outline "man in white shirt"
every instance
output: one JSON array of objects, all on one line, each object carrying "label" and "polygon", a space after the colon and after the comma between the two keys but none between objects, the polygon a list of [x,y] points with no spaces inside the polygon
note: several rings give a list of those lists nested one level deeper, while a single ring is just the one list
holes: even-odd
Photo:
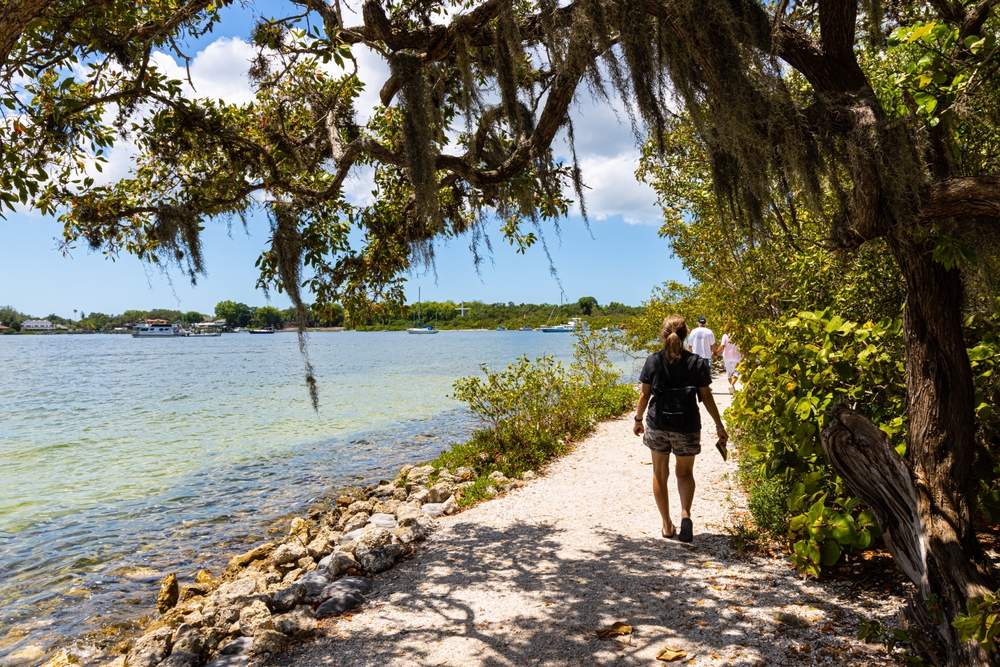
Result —
[{"label": "man in white shirt", "polygon": [[716,342],[714,334],[711,330],[706,327],[706,319],[703,317],[698,317],[698,326],[689,333],[686,343],[689,351],[701,357],[703,361],[711,374],[711,360],[714,355],[716,347]]}]

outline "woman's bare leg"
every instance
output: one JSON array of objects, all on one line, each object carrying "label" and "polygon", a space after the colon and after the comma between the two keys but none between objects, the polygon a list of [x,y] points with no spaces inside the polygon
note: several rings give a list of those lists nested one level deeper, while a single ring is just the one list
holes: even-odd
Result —
[{"label": "woman's bare leg", "polygon": [[681,504],[681,512],[682,518],[690,518],[690,511],[696,487],[693,471],[695,456],[676,456],[675,472],[677,479],[677,486]]},{"label": "woman's bare leg", "polygon": [[662,518],[662,533],[666,535],[673,535],[673,525],[670,519],[669,512],[668,483],[669,477],[669,454],[661,454],[651,451],[653,472],[653,495]]}]

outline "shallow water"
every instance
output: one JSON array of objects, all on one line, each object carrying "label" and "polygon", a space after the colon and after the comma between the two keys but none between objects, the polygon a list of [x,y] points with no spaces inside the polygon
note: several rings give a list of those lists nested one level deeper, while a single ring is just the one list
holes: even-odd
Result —
[{"label": "shallow water", "polygon": [[504,365],[523,354],[569,360],[573,338],[567,335],[514,332],[442,332],[433,336],[409,336],[404,333],[314,333],[309,336],[309,354],[319,380],[320,412],[311,410],[295,335],[232,334],[208,339],[140,340],[118,335],[45,335],[0,337],[0,583],[0,664],[39,664],[51,650],[90,637],[76,649],[86,659],[95,644],[109,645],[117,639],[116,628],[153,610],[157,582],[167,571],[187,575],[204,566],[219,572],[228,555],[261,538],[278,519],[302,511],[337,486],[392,476],[403,463],[430,459],[443,449],[467,438],[474,424],[461,404],[448,397],[454,379],[479,372],[479,364]]}]

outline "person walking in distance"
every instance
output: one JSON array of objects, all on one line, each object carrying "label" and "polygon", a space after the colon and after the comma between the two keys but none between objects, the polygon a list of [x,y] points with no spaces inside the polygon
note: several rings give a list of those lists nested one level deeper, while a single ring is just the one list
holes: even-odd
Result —
[{"label": "person walking in distance", "polygon": [[[715,423],[720,453],[725,457],[728,437],[710,388],[711,377],[707,366],[700,356],[683,349],[683,342],[688,333],[684,317],[673,315],[664,320],[660,332],[663,349],[648,356],[639,377],[641,388],[633,429],[634,435],[643,435],[643,443],[651,450],[653,473],[653,494],[662,519],[661,535],[666,538],[678,538],[685,543],[693,540],[693,525],[690,512],[696,486],[693,471],[694,460],[701,450],[701,418],[698,402],[702,402]],[[668,490],[670,453],[676,457],[675,472],[681,507],[681,523],[679,533],[670,519]]]},{"label": "person walking in distance", "polygon": [[707,328],[705,317],[698,317],[698,325],[689,335],[687,340],[688,348],[691,352],[699,356],[706,367],[710,378],[711,374],[711,360],[716,351],[716,340],[714,334],[711,329]]},{"label": "person walking in distance", "polygon": [[742,354],[737,344],[733,342],[729,334],[724,334],[720,342],[719,347],[724,362],[729,384],[729,392],[734,394],[736,380],[739,376],[735,369],[737,365],[742,358]]}]

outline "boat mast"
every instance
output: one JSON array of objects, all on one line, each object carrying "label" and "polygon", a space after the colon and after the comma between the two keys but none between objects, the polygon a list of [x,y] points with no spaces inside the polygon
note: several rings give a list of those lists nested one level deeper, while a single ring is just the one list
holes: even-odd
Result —
[{"label": "boat mast", "polygon": [[421,289],[419,286],[418,288],[418,329],[421,325],[421,313],[420,309],[421,303]]}]

